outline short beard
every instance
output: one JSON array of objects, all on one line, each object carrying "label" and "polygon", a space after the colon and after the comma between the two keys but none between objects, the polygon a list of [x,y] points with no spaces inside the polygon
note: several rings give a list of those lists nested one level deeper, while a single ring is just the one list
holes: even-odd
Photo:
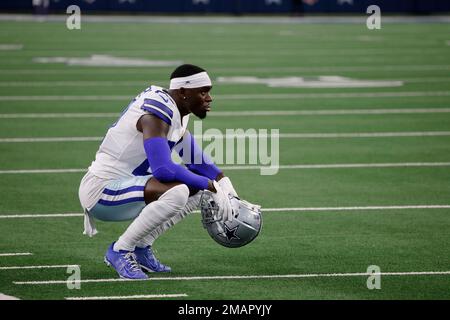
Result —
[{"label": "short beard", "polygon": [[200,119],[205,119],[207,115],[207,113],[205,112],[201,114],[196,114],[196,116]]}]

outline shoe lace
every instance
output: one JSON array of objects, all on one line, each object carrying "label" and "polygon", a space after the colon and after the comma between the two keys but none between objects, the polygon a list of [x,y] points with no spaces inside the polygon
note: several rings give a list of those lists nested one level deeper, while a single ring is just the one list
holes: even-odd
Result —
[{"label": "shoe lace", "polygon": [[140,267],[136,259],[136,257],[134,253],[133,252],[129,252],[124,255],[125,260],[128,262],[128,263],[132,271],[136,271],[140,270]]}]

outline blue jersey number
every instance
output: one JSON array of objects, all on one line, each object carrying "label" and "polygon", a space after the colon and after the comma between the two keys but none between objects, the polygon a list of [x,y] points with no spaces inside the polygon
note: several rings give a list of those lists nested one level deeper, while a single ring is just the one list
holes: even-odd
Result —
[{"label": "blue jersey number", "polygon": [[156,90],[155,93],[157,93],[167,104],[169,101],[168,97],[169,98],[167,93],[160,90]]},{"label": "blue jersey number", "polygon": [[[152,90],[151,87],[148,87],[147,89],[142,92],[136,97],[133,100],[122,112],[120,116],[116,122],[112,124],[110,128],[115,127],[120,120],[127,111],[136,100],[143,94],[147,92]],[[169,95],[165,92],[160,90],[156,90],[155,93],[157,93],[167,104],[169,101]]]}]

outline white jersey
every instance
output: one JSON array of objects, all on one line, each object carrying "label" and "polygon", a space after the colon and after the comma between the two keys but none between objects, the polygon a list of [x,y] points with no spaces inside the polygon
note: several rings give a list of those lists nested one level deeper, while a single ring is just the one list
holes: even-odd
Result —
[{"label": "white jersey", "polygon": [[102,179],[119,179],[129,177],[146,175],[151,174],[143,143],[143,134],[137,130],[136,124],[142,115],[149,114],[153,114],[169,124],[170,128],[167,137],[171,149],[180,141],[186,130],[189,119],[189,115],[184,116],[182,119],[176,104],[165,89],[157,86],[151,86],[137,96],[126,108],[117,122],[111,126],[106,135],[96,154],[96,158],[89,167],[89,171],[96,176]]}]

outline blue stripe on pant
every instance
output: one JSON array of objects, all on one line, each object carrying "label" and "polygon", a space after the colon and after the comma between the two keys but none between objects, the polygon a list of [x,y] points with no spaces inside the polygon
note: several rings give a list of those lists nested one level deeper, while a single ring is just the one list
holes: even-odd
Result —
[{"label": "blue stripe on pant", "polygon": [[89,211],[91,215],[97,219],[104,221],[123,221],[135,219],[146,205],[144,199],[144,189],[147,182],[151,177],[151,175],[122,179],[114,181],[107,185],[103,192],[101,197],[95,206]]}]

